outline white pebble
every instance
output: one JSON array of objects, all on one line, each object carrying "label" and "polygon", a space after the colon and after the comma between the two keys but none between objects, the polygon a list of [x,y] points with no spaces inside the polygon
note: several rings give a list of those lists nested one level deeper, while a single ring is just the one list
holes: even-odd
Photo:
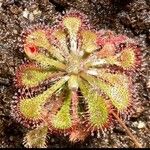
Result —
[{"label": "white pebble", "polygon": [[138,126],[138,122],[136,121],[132,123],[133,127],[137,127]]},{"label": "white pebble", "polygon": [[29,14],[29,12],[25,7],[25,10],[23,12],[23,16],[24,18],[28,18]]},{"label": "white pebble", "polygon": [[34,20],[34,16],[33,13],[30,13],[29,16],[29,20],[32,21]]},{"label": "white pebble", "polygon": [[34,15],[36,15],[40,16],[41,15],[41,11],[37,9],[36,8],[33,12]]},{"label": "white pebble", "polygon": [[138,126],[139,129],[141,129],[145,127],[145,123],[141,121],[139,121]]}]

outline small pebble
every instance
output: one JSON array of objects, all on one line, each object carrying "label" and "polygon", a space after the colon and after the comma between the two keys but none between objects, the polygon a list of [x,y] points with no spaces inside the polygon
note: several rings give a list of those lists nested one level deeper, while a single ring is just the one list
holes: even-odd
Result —
[{"label": "small pebble", "polygon": [[18,32],[15,28],[13,31],[14,34],[18,34]]},{"label": "small pebble", "polygon": [[33,12],[34,15],[36,15],[40,16],[42,12],[38,9],[35,9]]},{"label": "small pebble", "polygon": [[147,83],[147,88],[150,88],[150,76]]},{"label": "small pebble", "polygon": [[24,18],[28,18],[29,14],[29,12],[25,7],[25,10],[23,12],[23,16]]},{"label": "small pebble", "polygon": [[54,143],[55,142],[54,138],[51,138],[51,142]]},{"label": "small pebble", "polygon": [[34,16],[33,13],[30,13],[29,16],[29,20],[32,21],[34,20]]},{"label": "small pebble", "polygon": [[141,121],[140,120],[137,127],[140,129],[141,129],[145,127],[145,123]]},{"label": "small pebble", "polygon": [[0,2],[0,9],[2,5],[2,2]]},{"label": "small pebble", "polygon": [[9,139],[11,141],[13,141],[13,136],[10,136]]},{"label": "small pebble", "polygon": [[133,127],[139,128],[137,129],[141,129],[145,127],[145,123],[141,121],[137,122],[138,121],[133,122],[132,126],[133,124]]},{"label": "small pebble", "polygon": [[138,122],[136,121],[132,123],[133,127],[137,127],[138,126]]}]

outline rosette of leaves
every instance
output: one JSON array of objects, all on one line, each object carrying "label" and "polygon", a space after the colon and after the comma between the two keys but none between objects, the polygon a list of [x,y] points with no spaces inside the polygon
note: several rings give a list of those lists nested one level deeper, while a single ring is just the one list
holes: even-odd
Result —
[{"label": "rosette of leaves", "polygon": [[24,52],[30,61],[20,66],[16,73],[16,85],[19,90],[19,94],[16,95],[12,105],[12,116],[21,123],[27,127],[34,129],[29,131],[24,139],[25,147],[45,147],[46,145],[45,141],[47,132],[54,133],[64,133],[65,135],[69,135],[69,139],[74,142],[84,140],[89,133],[97,131],[102,131],[109,126],[112,121],[110,120],[114,113],[126,113],[132,103],[132,74],[135,73],[140,61],[140,55],[138,46],[133,40],[123,35],[118,35],[111,31],[105,30],[95,31],[89,26],[87,18],[79,12],[71,11],[62,17],[58,24],[53,27],[46,27],[39,25],[33,27],[24,32]]}]

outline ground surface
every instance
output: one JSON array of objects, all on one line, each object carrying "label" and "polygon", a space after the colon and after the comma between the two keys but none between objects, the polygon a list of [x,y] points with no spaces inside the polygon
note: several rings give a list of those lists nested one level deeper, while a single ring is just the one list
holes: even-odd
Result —
[{"label": "ground surface", "polygon": [[[141,103],[134,114],[126,124],[138,138],[144,147],[150,147],[150,102],[149,98],[150,82],[149,71],[148,61],[150,64],[150,1],[148,0],[67,0],[21,0],[0,0],[0,147],[7,147],[11,148],[16,147],[23,147],[22,142],[23,136],[26,132],[26,129],[16,122],[10,117],[10,102],[15,91],[12,80],[15,73],[15,69],[21,62],[24,56],[19,50],[21,47],[21,38],[20,33],[26,26],[41,22],[50,25],[53,20],[54,20],[58,14],[62,14],[62,12],[73,8],[81,11],[88,15],[91,24],[97,29],[105,28],[113,30],[119,33],[125,34],[137,40],[142,48],[143,61],[141,73],[137,80],[137,84],[139,88],[139,99]],[[83,143],[72,144],[68,142],[68,138],[65,138],[52,135],[48,143],[48,147],[118,147],[116,148],[125,147],[134,147],[133,143],[120,126],[116,124],[116,125],[112,132],[104,137],[97,139],[96,136],[90,137]]]}]

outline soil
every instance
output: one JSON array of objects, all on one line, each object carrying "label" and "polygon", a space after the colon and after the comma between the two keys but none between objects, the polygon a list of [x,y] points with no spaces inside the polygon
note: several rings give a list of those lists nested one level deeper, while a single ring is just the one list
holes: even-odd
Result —
[{"label": "soil", "polygon": [[[49,26],[56,19],[58,15],[63,15],[67,10],[74,9],[78,10],[88,15],[90,23],[98,30],[103,28],[112,30],[118,33],[125,34],[130,37],[136,39],[141,47],[142,51],[143,61],[141,71],[136,81],[140,104],[136,111],[127,122],[125,121],[126,125],[130,128],[132,132],[139,140],[144,148],[150,148],[150,102],[149,98],[150,84],[150,63],[150,42],[150,0],[67,0],[0,0],[0,148],[19,148],[23,147],[22,140],[27,130],[26,128],[25,128],[10,117],[10,103],[15,90],[13,83],[13,77],[14,77],[16,68],[21,64],[24,59],[24,54],[20,50],[22,47],[22,41],[21,34],[22,30],[31,25],[38,23],[43,23]],[[96,135],[88,137],[84,142],[73,144],[69,142],[67,137],[51,135],[48,141],[48,148],[72,147],[81,148],[81,147],[94,148],[108,147],[113,148],[122,148],[135,147],[126,132],[117,123],[112,131],[97,139]]]}]

